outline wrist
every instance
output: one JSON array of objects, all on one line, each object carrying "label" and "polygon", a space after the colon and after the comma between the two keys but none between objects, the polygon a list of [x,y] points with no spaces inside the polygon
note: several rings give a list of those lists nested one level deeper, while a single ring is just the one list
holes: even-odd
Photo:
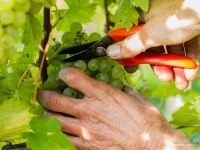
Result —
[{"label": "wrist", "polygon": [[162,150],[168,149],[173,150],[171,149],[176,150],[193,150],[195,149],[191,142],[190,142],[188,138],[184,133],[180,131],[175,129],[173,129],[169,130],[170,131],[164,133],[162,139],[160,139],[159,144],[160,144],[158,149],[164,149]]},{"label": "wrist", "polygon": [[194,147],[190,142],[186,135],[180,131],[172,128],[170,125],[165,126],[165,128],[163,128],[159,123],[153,122],[155,123],[147,123],[143,128],[138,139],[136,149],[147,150],[194,150]]}]

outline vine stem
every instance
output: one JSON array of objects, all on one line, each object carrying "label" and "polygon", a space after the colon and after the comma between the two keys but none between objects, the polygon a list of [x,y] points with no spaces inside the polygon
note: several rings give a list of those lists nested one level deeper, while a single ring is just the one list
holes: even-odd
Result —
[{"label": "vine stem", "polygon": [[47,69],[48,66],[46,58],[46,53],[48,52],[49,46],[49,42],[50,36],[52,29],[51,23],[50,20],[50,9],[44,7],[44,14],[43,27],[46,33],[44,38],[42,42],[41,41],[41,46],[39,45],[40,52],[39,61],[40,66],[38,75],[36,81],[36,83],[34,91],[34,96],[32,102],[32,106],[35,107],[36,98],[37,94],[37,90],[39,85],[40,78],[40,76],[43,84],[47,79],[48,78]]},{"label": "vine stem", "polygon": [[107,0],[104,0],[105,13],[106,19],[106,27],[105,32],[107,33],[110,29],[110,21],[109,17],[108,4]]},{"label": "vine stem", "polygon": [[[44,39],[41,44],[43,50],[46,50],[46,47],[48,42],[52,27],[51,28],[50,17],[50,9],[48,8],[44,8],[44,14],[43,27],[46,33]],[[43,83],[45,82],[48,77],[47,70],[47,64],[45,51],[40,51],[39,61],[39,65],[40,64],[43,62],[43,66],[40,65],[40,66],[41,74],[41,78]]]},{"label": "vine stem", "polygon": [[36,83],[34,91],[34,96],[32,102],[32,106],[35,107],[36,98],[37,94],[37,91],[39,84],[40,77],[43,75],[41,75],[42,73],[42,69],[44,65],[44,63],[46,59],[44,58],[46,58],[46,54],[48,51],[49,47],[49,43],[47,43],[45,47],[45,49],[44,49],[40,46],[39,46],[41,50],[43,53],[43,55],[42,60],[40,64],[40,68],[36,81]]}]

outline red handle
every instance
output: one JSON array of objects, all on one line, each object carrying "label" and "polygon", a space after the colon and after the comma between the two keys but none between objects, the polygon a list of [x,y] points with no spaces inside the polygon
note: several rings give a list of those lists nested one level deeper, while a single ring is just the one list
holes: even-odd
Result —
[{"label": "red handle", "polygon": [[192,60],[186,57],[178,55],[172,54],[154,53],[142,52],[144,53],[141,53],[135,57],[133,58],[121,60],[120,59],[119,64],[125,66],[129,66],[141,64],[150,64],[166,66],[171,66],[185,68],[197,68],[197,64]]},{"label": "red handle", "polygon": [[140,24],[137,26],[133,26],[128,33],[127,30],[124,28],[113,30],[109,31],[108,33],[109,37],[110,37],[117,42],[124,40],[125,38],[136,33],[139,29],[140,31],[140,28],[145,24]]},{"label": "red handle", "polygon": [[[119,65],[120,64],[124,66],[128,66],[142,64],[151,64],[158,65],[171,66],[185,68],[196,68],[197,66],[197,64],[192,60],[186,57],[178,55],[172,54],[153,53],[148,53],[144,52],[146,53],[142,53],[133,58],[122,60],[119,61]],[[140,24],[137,26],[133,26],[128,33],[125,28],[118,29],[109,31],[108,34],[111,38],[117,42],[124,40],[125,38],[134,34],[143,27],[144,24]]]}]

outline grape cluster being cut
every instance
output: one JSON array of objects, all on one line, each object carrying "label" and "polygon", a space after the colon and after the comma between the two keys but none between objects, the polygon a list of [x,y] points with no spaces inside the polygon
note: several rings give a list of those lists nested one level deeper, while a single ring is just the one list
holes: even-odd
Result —
[{"label": "grape cluster being cut", "polygon": [[44,6],[49,8],[54,5],[55,5],[56,0],[1,0],[0,3],[0,64],[2,64],[9,58],[14,55],[15,51],[14,43],[14,39],[19,36],[19,30],[18,28],[25,23],[27,15],[30,14],[38,14],[43,5]]},{"label": "grape cluster being cut", "polygon": [[[73,22],[70,27],[70,31],[64,33],[61,39],[63,43],[58,42],[54,39],[54,43],[50,48],[47,54],[47,61],[49,66],[48,69],[48,78],[45,82],[43,86],[44,88],[54,90],[64,94],[71,97],[78,98],[80,99],[84,97],[83,93],[80,92],[66,85],[66,84],[59,80],[58,76],[57,76],[60,69],[60,68],[65,67],[74,67],[79,69],[89,76],[93,78],[101,81],[111,85],[121,90],[123,89],[124,85],[122,78],[126,78],[125,75],[126,74],[124,68],[117,63],[119,62],[115,60],[111,60],[111,59],[105,56],[106,57],[101,57],[95,58],[88,60],[78,60],[75,62],[69,62],[65,64],[61,61],[70,55],[58,55],[58,52],[64,47],[69,47],[77,45],[80,45],[85,43],[99,40],[102,37],[97,33],[93,33],[88,36],[83,29],[81,24],[77,22]],[[145,95],[145,96],[149,96],[150,90],[146,88],[142,89],[142,93],[146,94]]]}]

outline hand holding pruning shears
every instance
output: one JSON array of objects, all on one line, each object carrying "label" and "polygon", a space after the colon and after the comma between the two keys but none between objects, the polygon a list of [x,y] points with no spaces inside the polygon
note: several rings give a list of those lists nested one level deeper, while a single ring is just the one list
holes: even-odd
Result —
[{"label": "hand holding pruning shears", "polygon": [[[179,9],[179,5],[175,6],[174,2],[163,3],[163,7],[158,1],[151,1],[151,10],[147,13],[141,13],[142,19],[146,24],[136,33],[130,36],[124,40],[118,43],[108,47],[107,52],[110,57],[118,60],[123,59],[132,58],[136,56],[142,52],[164,52],[164,49],[162,45],[166,45],[169,54],[175,54],[185,56],[195,61],[198,66],[199,62],[198,61],[199,39],[197,36],[200,32],[200,18],[196,15],[195,11],[199,12],[199,10],[191,9],[189,7],[184,9],[180,11],[175,11]],[[157,66],[156,64],[151,66],[155,73],[161,81],[171,81],[174,77],[175,83],[178,89],[186,89],[190,81],[194,80],[196,76],[198,71],[198,67],[193,69],[181,68],[165,66]],[[135,65],[134,67],[126,67],[127,72],[134,72],[136,69]],[[174,6],[171,6],[172,3]],[[182,21],[185,20],[185,22]]]}]

